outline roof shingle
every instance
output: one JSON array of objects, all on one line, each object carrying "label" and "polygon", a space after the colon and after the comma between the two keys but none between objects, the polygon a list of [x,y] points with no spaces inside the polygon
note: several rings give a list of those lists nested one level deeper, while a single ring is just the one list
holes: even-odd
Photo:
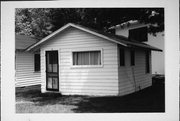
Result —
[{"label": "roof shingle", "polygon": [[24,50],[38,41],[38,40],[29,36],[23,35],[17,35],[16,33],[15,38],[15,49],[18,50]]}]

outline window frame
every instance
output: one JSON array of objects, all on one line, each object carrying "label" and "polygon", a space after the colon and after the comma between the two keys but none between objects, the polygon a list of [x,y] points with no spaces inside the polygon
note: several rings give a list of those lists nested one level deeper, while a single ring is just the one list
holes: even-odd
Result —
[{"label": "window frame", "polygon": [[[103,67],[103,49],[101,48],[90,48],[92,49],[88,48],[82,48],[80,49],[75,49],[71,50],[71,68],[90,68]],[[73,65],[73,53],[76,52],[89,52],[90,51],[100,51],[101,60],[101,64],[99,65]]]},{"label": "window frame", "polygon": [[[41,57],[40,53],[34,53],[34,72],[40,72],[41,70]],[[39,68],[37,70],[36,63],[36,55],[39,55]]]}]

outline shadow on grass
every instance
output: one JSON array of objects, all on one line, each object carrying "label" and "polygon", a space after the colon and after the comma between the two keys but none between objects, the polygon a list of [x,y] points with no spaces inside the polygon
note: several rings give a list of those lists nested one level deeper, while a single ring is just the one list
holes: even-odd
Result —
[{"label": "shadow on grass", "polygon": [[76,107],[72,109],[73,112],[82,113],[99,113],[128,112],[164,112],[165,110],[165,99],[164,88],[164,84],[160,83],[162,84],[156,84],[152,86],[140,91],[129,95],[118,97],[119,96],[104,97],[100,97],[80,96],[62,96],[61,94],[57,93],[41,93],[40,90],[31,90],[21,93],[16,93],[16,100],[22,99],[20,100],[22,100],[34,102],[34,105],[40,106],[53,105],[72,105]]},{"label": "shadow on grass", "polygon": [[41,93],[40,89],[35,89],[37,90],[30,90],[18,92],[16,92],[16,99],[17,103],[19,101],[23,101],[34,102],[35,105],[39,106],[52,105],[56,104],[69,105],[75,105],[81,101],[88,96],[63,96],[59,93]]},{"label": "shadow on grass", "polygon": [[141,91],[128,95],[120,97],[96,97],[88,98],[87,100],[79,102],[76,109],[72,109],[76,112],[98,112],[102,113],[115,112],[164,112],[165,110],[164,91],[164,86],[162,85],[155,85],[157,86],[150,87]]}]

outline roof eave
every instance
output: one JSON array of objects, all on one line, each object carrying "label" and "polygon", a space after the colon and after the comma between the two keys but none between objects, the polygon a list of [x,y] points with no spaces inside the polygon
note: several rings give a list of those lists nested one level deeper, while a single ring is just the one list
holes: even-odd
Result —
[{"label": "roof eave", "polygon": [[71,23],[69,23],[65,25],[51,34],[41,40],[33,45],[27,48],[26,51],[30,51],[36,47],[37,46],[49,39],[57,34],[68,27],[69,25],[70,27]]},{"label": "roof eave", "polygon": [[163,52],[163,50],[159,49],[151,49],[152,51],[156,51]]},{"label": "roof eave", "polygon": [[132,48],[130,47],[140,48],[148,50],[155,51],[163,52],[164,51],[160,49],[155,47],[143,47],[142,45],[142,47],[135,45],[129,45],[128,43],[128,47]]},{"label": "roof eave", "polygon": [[34,49],[36,47],[43,43],[49,39],[53,37],[62,31],[70,27],[73,27],[81,30],[92,34],[105,39],[116,43],[119,44],[121,44],[123,46],[127,46],[127,44],[123,43],[120,42],[110,38],[101,34],[94,32],[90,30],[88,30],[82,27],[80,27],[74,24],[70,23],[69,23],[65,25],[56,31],[46,37],[40,41],[31,46],[26,49],[26,51],[30,51]]}]

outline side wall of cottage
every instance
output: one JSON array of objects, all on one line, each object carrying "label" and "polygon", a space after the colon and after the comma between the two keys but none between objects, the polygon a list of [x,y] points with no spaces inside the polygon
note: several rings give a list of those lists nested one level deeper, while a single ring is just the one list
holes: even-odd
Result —
[{"label": "side wall of cottage", "polygon": [[[135,92],[150,86],[152,85],[151,65],[151,53],[149,52],[149,58],[150,66],[149,64],[150,69],[150,73],[146,73],[146,68],[145,51],[143,50],[138,49],[134,49],[135,51],[135,65],[133,66],[131,66],[130,60],[131,62],[130,55],[130,50],[132,49],[125,48],[125,66],[120,66],[120,63],[118,68],[119,76],[119,95],[124,95],[129,94],[133,92]],[[118,54],[120,50],[118,48]],[[121,48],[120,45],[119,48]]]},{"label": "side wall of cottage", "polygon": [[15,67],[16,71],[15,76],[15,86],[18,87],[28,86],[41,84],[41,76],[40,72],[35,72],[34,69],[34,55],[33,53],[25,52],[16,52],[15,58],[16,56]]}]

